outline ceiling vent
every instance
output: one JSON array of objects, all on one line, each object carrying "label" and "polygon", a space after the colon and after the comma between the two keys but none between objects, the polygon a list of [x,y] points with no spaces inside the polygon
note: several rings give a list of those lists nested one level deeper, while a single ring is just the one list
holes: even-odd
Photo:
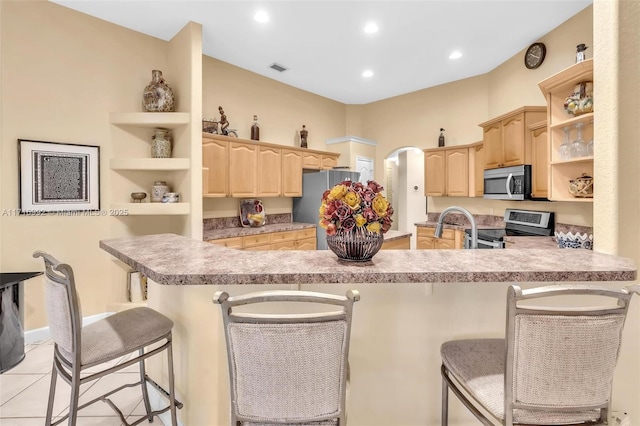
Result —
[{"label": "ceiling vent", "polygon": [[279,64],[275,63],[274,63],[270,65],[270,69],[271,68],[279,72],[282,72],[287,70],[287,68]]}]

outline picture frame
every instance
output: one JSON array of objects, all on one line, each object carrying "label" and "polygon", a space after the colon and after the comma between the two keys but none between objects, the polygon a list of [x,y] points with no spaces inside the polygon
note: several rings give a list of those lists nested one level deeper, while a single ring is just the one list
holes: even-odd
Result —
[{"label": "picture frame", "polygon": [[99,146],[38,141],[18,139],[20,214],[33,214],[49,212],[96,211],[100,209],[100,193]]}]

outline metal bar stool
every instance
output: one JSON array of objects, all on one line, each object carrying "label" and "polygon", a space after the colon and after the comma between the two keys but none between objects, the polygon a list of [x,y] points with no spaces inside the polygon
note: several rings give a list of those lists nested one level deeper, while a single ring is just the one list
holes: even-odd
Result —
[{"label": "metal bar stool", "polygon": [[[146,420],[153,421],[154,416],[170,411],[172,426],[177,425],[176,408],[182,408],[182,404],[175,399],[171,330],[174,324],[169,318],[149,308],[140,307],[120,312],[83,327],[79,298],[76,292],[73,269],[67,264],[61,263],[51,255],[38,250],[33,256],[43,258],[45,265],[45,299],[50,331],[55,344],[46,422],[46,426],[59,424],[68,418],[68,425],[75,425],[80,410],[98,401],[104,401],[114,410],[125,425],[131,426],[139,424]],[[140,381],[123,385],[79,406],[80,385],[125,368],[136,363],[140,366]],[[131,424],[127,423],[123,414],[108,397],[124,388],[140,386],[147,415]],[[165,391],[146,374],[143,360],[167,350],[168,364],[169,392]],[[71,386],[69,413],[52,424],[52,419],[56,385],[58,375]],[[138,355],[122,363],[84,377],[80,375],[83,370],[137,351]],[[149,384],[169,399],[168,406],[160,410],[152,411],[146,384]],[[144,348],[157,343],[160,345],[146,352]]]}]

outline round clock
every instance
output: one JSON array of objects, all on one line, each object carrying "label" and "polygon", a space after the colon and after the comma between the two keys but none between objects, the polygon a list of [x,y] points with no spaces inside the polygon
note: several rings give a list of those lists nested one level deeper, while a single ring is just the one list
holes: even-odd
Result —
[{"label": "round clock", "polygon": [[544,43],[538,42],[528,47],[525,54],[524,58],[524,62],[525,66],[529,69],[535,69],[539,67],[543,62],[545,58],[546,52],[546,47]]}]

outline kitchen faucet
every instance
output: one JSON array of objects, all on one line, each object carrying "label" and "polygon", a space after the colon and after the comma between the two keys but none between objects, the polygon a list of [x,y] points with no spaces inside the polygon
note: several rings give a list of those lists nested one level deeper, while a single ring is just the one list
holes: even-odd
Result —
[{"label": "kitchen faucet", "polygon": [[475,220],[470,212],[466,209],[461,207],[455,206],[450,206],[442,211],[438,219],[435,230],[434,235],[437,238],[441,238],[443,230],[443,220],[446,215],[453,211],[459,212],[465,215],[471,224],[471,249],[477,249],[477,226]]}]

